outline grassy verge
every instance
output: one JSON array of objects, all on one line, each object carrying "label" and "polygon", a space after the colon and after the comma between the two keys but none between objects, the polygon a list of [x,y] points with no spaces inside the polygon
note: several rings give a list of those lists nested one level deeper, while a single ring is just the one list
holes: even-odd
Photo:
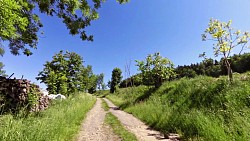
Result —
[{"label": "grassy verge", "polygon": [[110,112],[106,114],[105,119],[105,123],[111,126],[115,134],[116,134],[124,141],[137,141],[137,140],[134,134],[133,134],[125,129],[117,118],[118,117],[116,117],[111,113]]},{"label": "grassy verge", "polygon": [[107,97],[113,102],[128,112],[131,113],[155,129],[160,131],[166,134],[171,132],[178,133],[182,136],[184,140],[214,140],[218,141],[233,140],[238,141],[249,140],[250,136],[250,76],[249,72],[244,74],[239,74],[235,75],[233,84],[229,85],[226,77],[217,78],[203,77],[202,76],[191,79],[186,78],[175,81],[164,83],[159,89],[155,90],[142,86],[132,89],[124,89],[116,95],[111,94]]},{"label": "grassy verge", "polygon": [[108,111],[110,109],[108,105],[104,100],[103,98],[102,100],[102,108],[106,111]]},{"label": "grassy verge", "polygon": [[87,112],[89,111],[94,104],[96,100],[95,98],[89,95],[84,94],[80,94],[62,101],[57,101],[48,109],[38,114],[29,115],[27,118],[17,118],[10,115],[5,115],[0,118],[0,140],[7,141],[39,141],[49,140],[52,141],[59,141],[72,140],[78,132],[80,128],[81,123],[85,117]]}]

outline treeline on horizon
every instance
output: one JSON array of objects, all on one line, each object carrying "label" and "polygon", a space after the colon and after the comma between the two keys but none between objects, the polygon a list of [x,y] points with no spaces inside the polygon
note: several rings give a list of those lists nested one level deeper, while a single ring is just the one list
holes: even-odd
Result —
[{"label": "treeline on horizon", "polygon": [[[195,76],[202,75],[214,77],[218,77],[223,75],[227,75],[227,69],[224,63],[224,59],[222,57],[219,61],[215,59],[209,58],[205,58],[202,62],[194,64],[180,66],[178,65],[175,69],[176,76],[174,78],[170,78],[169,81],[178,79],[186,77],[189,78],[194,78]],[[230,58],[232,71],[235,73],[243,73],[249,71],[250,71],[250,53],[243,53],[245,54],[238,55],[236,54],[231,57]],[[143,77],[141,73],[137,74],[123,80],[122,81],[119,87],[122,88],[130,87],[134,86],[145,85],[149,86],[154,85],[153,81],[147,80],[149,81],[142,81],[142,77]]]}]

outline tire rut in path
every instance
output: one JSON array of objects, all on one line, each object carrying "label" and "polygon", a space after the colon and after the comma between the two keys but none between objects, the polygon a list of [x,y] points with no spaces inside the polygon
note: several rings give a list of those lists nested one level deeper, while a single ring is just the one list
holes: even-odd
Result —
[{"label": "tire rut in path", "polygon": [[87,116],[83,122],[77,141],[119,141],[121,140],[118,136],[113,133],[111,127],[108,126],[104,124],[104,121],[106,113],[102,107],[102,102],[100,98],[97,98],[97,100],[93,108],[88,112]]},{"label": "tire rut in path", "polygon": [[159,132],[151,129],[141,121],[132,115],[120,110],[111,102],[108,99],[104,98],[105,102],[107,103],[110,108],[110,110],[109,111],[119,119],[125,128],[134,134],[136,134],[135,135],[139,141],[159,141],[157,140],[165,141],[169,141],[178,140],[175,138],[179,138],[178,135],[174,134],[170,136],[169,135],[169,139],[164,138],[164,136]]}]

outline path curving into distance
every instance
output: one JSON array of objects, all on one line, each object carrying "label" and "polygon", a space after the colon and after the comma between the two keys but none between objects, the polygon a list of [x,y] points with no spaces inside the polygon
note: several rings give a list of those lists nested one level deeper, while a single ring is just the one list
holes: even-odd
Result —
[{"label": "path curving into distance", "polygon": [[[113,133],[112,128],[107,125],[104,124],[105,116],[107,112],[102,108],[102,100],[98,97],[97,100],[93,108],[87,113],[87,117],[85,119],[82,124],[82,126],[77,138],[77,141],[121,141],[121,138]],[[107,99],[103,98],[110,108],[109,111],[110,112],[119,119],[121,123],[125,128],[136,136],[137,140],[142,141],[178,141],[178,135],[174,134],[170,136],[169,135],[169,139],[164,138],[164,136],[159,132],[151,129],[141,121],[133,116],[133,115],[127,113],[121,110],[117,107],[111,102]]]},{"label": "path curving into distance", "polygon": [[108,126],[104,124],[104,122],[105,116],[107,112],[103,109],[101,104],[102,102],[100,98],[97,98],[97,100],[93,108],[88,112],[87,116],[83,122],[77,141],[121,141],[121,140],[118,136],[113,133],[111,127]]}]

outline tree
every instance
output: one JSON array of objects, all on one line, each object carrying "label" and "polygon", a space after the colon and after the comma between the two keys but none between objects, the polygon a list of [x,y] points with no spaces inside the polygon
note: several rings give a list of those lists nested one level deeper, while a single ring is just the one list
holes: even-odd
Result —
[{"label": "tree", "polygon": [[104,75],[102,72],[101,74],[97,76],[97,86],[98,90],[104,89],[105,85],[104,82],[103,78],[104,80]]},{"label": "tree", "polygon": [[79,83],[80,81],[79,91],[89,92],[90,93],[94,93],[96,90],[98,83],[98,79],[100,75],[96,75],[93,73],[92,66],[88,65],[86,66],[88,67],[82,67],[79,75]]},{"label": "tree", "polygon": [[142,76],[143,75],[139,73],[139,74],[134,75],[126,79],[122,80],[120,84],[120,88],[132,87],[136,86],[143,85]]},{"label": "tree", "polygon": [[97,86],[98,81],[97,83],[98,79],[98,75],[93,74],[93,75],[90,76],[89,79],[90,80],[88,86],[88,92],[92,94],[96,92]]},{"label": "tree", "polygon": [[[25,55],[30,55],[33,53],[25,46],[27,45],[31,48],[36,48],[38,41],[38,35],[39,29],[43,26],[40,20],[38,15],[34,13],[34,9],[39,9],[40,12],[46,14],[50,16],[56,16],[61,19],[69,31],[73,35],[80,35],[80,38],[83,40],[93,41],[93,36],[86,33],[85,28],[90,25],[91,21],[97,19],[99,16],[97,11],[101,6],[103,0],[92,0],[92,2],[85,0],[17,0],[0,0],[0,41],[9,41],[9,46],[12,54],[16,55],[20,54],[21,49]],[[121,4],[129,1],[127,0],[117,0]]]},{"label": "tree", "polygon": [[140,70],[143,76],[143,81],[147,81],[148,82],[152,81],[154,85],[156,88],[160,87],[165,80],[168,80],[175,76],[174,67],[173,63],[168,59],[166,58],[162,58],[162,56],[160,56],[160,53],[155,53],[154,55],[150,54],[146,57],[146,61],[140,61],[136,60],[137,64],[136,66],[140,67],[137,69]]},{"label": "tree", "polygon": [[83,62],[82,57],[77,54],[73,52],[66,52],[64,55],[62,50],[59,53],[53,56],[53,60],[51,62],[47,61],[44,65],[44,67],[43,71],[39,72],[38,76],[36,79],[46,84],[50,93],[57,93],[68,94],[73,93],[80,89],[81,84],[79,75],[83,66],[82,63]]},{"label": "tree", "polygon": [[213,48],[215,57],[219,56],[217,55],[222,55],[223,57],[224,63],[227,69],[228,78],[231,83],[233,80],[231,64],[230,57],[233,49],[237,48],[235,47],[240,47],[240,50],[239,55],[242,52],[249,40],[250,36],[250,34],[247,32],[241,32],[240,30],[236,30],[230,27],[232,22],[231,20],[228,22],[220,22],[219,20],[215,19],[211,19],[208,25],[208,28],[206,29],[204,34],[202,34],[202,41],[211,40],[216,42],[216,44],[213,44]]},{"label": "tree", "polygon": [[117,89],[117,88],[121,81],[122,77],[122,72],[120,68],[114,68],[112,72],[112,75],[110,87],[110,93],[114,93]]},{"label": "tree", "polygon": [[107,83],[107,87],[110,88],[111,88],[111,83],[110,79]]}]

